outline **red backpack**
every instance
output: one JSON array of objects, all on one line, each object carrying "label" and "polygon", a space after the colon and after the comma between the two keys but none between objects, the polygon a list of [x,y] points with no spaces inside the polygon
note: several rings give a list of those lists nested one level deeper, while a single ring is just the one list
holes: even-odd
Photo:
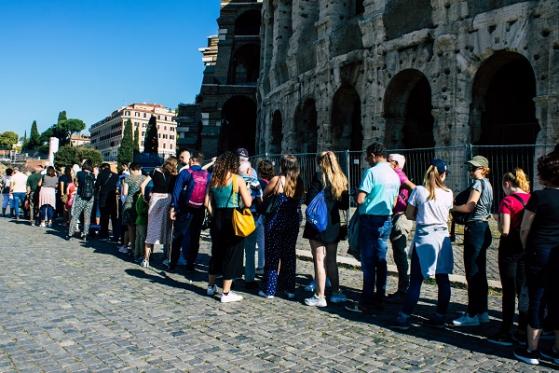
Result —
[{"label": "red backpack", "polygon": [[188,202],[188,205],[195,208],[199,208],[203,206],[205,201],[205,197],[208,179],[208,171],[204,170],[195,170],[189,169],[187,170],[191,175],[194,182],[194,186]]}]

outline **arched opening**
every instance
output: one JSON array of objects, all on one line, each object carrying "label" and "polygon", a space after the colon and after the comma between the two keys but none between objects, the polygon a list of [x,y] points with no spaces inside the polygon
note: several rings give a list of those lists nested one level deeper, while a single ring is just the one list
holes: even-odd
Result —
[{"label": "arched opening", "polygon": [[230,64],[229,84],[237,84],[256,83],[259,74],[260,60],[260,47],[255,44],[247,44],[237,49],[234,54]]},{"label": "arched opening", "polygon": [[[472,104],[470,116],[471,137],[473,145],[473,153],[483,155],[488,158],[491,170],[490,181],[495,185],[500,185],[503,174],[520,166],[534,181],[535,145],[540,127],[537,121],[535,105],[533,100],[536,95],[536,81],[534,72],[530,63],[525,57],[517,53],[501,51],[495,54],[483,62],[476,75],[472,90]],[[495,206],[504,196],[501,188],[494,188]]]},{"label": "arched opening", "polygon": [[272,116],[271,140],[270,153],[275,154],[281,154],[282,148],[283,132],[283,124],[282,115],[280,111],[276,110]]},{"label": "arched opening", "polygon": [[428,81],[424,74],[417,70],[409,69],[396,74],[386,89],[384,113],[386,122],[385,135],[385,143],[390,148],[404,149],[433,147],[435,143],[433,132],[434,119],[431,113],[432,108],[431,99],[431,89]]},{"label": "arched opening", "polygon": [[521,55],[513,52],[501,52],[494,55],[484,62],[478,71],[475,78],[472,93],[472,101],[473,105],[471,118],[472,140],[474,144],[487,145],[534,144],[540,128],[535,115],[535,104],[533,100],[536,95],[536,83],[534,73],[529,61]]},{"label": "arched opening", "polygon": [[236,19],[235,24],[235,35],[252,35],[252,36],[260,34],[261,16],[260,11],[256,10],[250,10],[243,13]]},{"label": "arched opening", "polygon": [[256,104],[253,100],[246,96],[234,96],[225,102],[222,108],[222,119],[219,146],[219,151],[234,150],[241,147],[246,148],[250,154],[254,154],[256,143]]},{"label": "arched opening", "polygon": [[432,115],[431,90],[428,80],[422,72],[414,69],[406,69],[394,76],[387,88],[384,101],[385,131],[385,144],[389,150],[394,150],[406,156],[411,154],[407,149],[427,148],[422,150],[413,150],[414,155],[426,161],[422,162],[408,162],[405,167],[405,171],[410,179],[419,184],[423,179],[426,163],[435,157],[434,147],[435,143],[433,131],[434,119]]},{"label": "arched opening", "polygon": [[300,153],[317,153],[317,116],[316,105],[314,99],[310,98],[297,108],[294,119],[297,147],[296,151]]},{"label": "arched opening", "polygon": [[361,107],[360,98],[357,92],[352,86],[344,85],[336,93],[333,99],[331,121],[331,138],[333,150],[348,150],[357,151],[362,150],[363,143],[363,138],[361,120]]}]

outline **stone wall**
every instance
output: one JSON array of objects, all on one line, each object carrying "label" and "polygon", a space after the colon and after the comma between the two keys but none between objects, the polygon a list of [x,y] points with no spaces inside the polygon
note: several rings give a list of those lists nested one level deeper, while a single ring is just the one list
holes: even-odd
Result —
[{"label": "stone wall", "polygon": [[[261,153],[279,150],[279,143],[283,152],[315,151],[323,148],[358,149],[373,141],[381,141],[390,147],[403,148],[416,147],[422,144],[442,146],[479,142],[482,124],[500,120],[487,107],[501,107],[491,102],[500,88],[491,83],[508,65],[514,75],[517,70],[527,88],[533,83],[534,94],[526,110],[526,123],[517,123],[520,132],[534,129],[534,143],[553,143],[559,140],[559,0],[522,1],[506,0],[420,0],[411,2],[399,0],[364,0],[364,13],[359,12],[354,0],[264,0],[262,12],[262,56],[257,96],[259,116],[257,147]],[[501,142],[519,141],[504,137]],[[510,107],[514,111],[516,106],[511,100]],[[278,132],[278,117],[282,128]]]}]

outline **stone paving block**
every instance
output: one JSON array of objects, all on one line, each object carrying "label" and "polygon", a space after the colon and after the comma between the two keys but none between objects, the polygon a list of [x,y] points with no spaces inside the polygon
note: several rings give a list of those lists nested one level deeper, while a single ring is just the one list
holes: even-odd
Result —
[{"label": "stone paving block", "polygon": [[[0,255],[5,263],[0,274],[0,309],[0,372],[30,369],[49,371],[186,371],[201,372],[236,371],[295,372],[397,371],[405,368],[414,371],[457,371],[457,366],[472,371],[551,371],[549,367],[528,367],[514,360],[510,349],[489,346],[483,338],[490,330],[427,330],[419,324],[408,333],[393,332],[388,327],[399,307],[388,305],[386,311],[373,316],[354,315],[335,304],[322,309],[312,309],[301,303],[308,294],[299,286],[295,302],[278,297],[269,302],[243,290],[242,281],[235,282],[234,288],[245,296],[245,300],[237,304],[222,304],[215,298],[205,297],[206,275],[197,271],[190,285],[182,274],[161,275],[161,269],[143,269],[119,256],[109,244],[92,242],[93,248],[80,246],[77,241],[65,241],[45,231],[0,220]],[[352,300],[357,298],[361,284],[361,272],[343,268],[341,272],[341,285]],[[437,288],[425,283],[417,314],[423,317],[433,310]],[[464,310],[466,291],[453,288],[451,314]],[[312,263],[298,260],[299,283],[305,286],[312,271]],[[500,299],[491,296],[492,329],[498,325]],[[207,266],[208,242],[202,242],[200,268]],[[161,256],[156,253],[153,263],[158,267]],[[395,280],[390,277],[388,290],[392,292]]]}]

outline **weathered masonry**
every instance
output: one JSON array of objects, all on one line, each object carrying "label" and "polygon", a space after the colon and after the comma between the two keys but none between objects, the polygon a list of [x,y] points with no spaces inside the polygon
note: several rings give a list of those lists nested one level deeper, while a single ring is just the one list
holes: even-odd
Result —
[{"label": "weathered masonry", "polygon": [[264,0],[262,12],[260,75],[258,81],[258,122],[256,146],[259,153],[314,152],[321,149],[360,150],[371,141],[382,141],[391,149],[425,148],[464,144],[519,144],[552,143],[559,141],[559,0],[520,1],[513,0]]},{"label": "weathered masonry", "polygon": [[[199,108],[200,120],[191,125],[187,124],[188,132],[185,136],[185,144],[202,149],[207,155],[214,155],[221,151],[241,147],[247,148],[251,153],[255,153],[257,112],[256,93],[257,81],[260,71],[260,46],[261,2],[256,0],[221,0],[220,16],[217,21],[219,28],[219,35],[209,38],[208,47],[201,49],[204,57],[205,69],[201,90],[196,102]],[[185,107],[185,118],[188,111]]]}]

